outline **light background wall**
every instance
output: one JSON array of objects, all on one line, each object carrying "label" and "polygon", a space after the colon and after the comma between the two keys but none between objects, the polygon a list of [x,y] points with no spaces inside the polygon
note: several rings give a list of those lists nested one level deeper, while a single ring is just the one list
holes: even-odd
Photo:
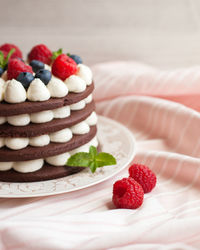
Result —
[{"label": "light background wall", "polygon": [[14,43],[20,46],[24,52],[28,52],[29,48],[33,45],[39,43],[44,43],[54,50],[62,46],[67,51],[81,55],[86,63],[91,64],[99,62],[114,60],[136,60],[151,64],[163,68],[170,68],[190,66],[196,64],[200,64],[200,0],[0,0],[1,11],[0,18],[0,29],[1,43],[8,42]]}]

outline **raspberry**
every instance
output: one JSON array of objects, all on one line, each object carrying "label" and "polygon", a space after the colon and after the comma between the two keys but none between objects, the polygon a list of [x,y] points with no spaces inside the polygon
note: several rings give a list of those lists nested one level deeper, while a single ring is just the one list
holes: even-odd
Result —
[{"label": "raspberry", "polygon": [[18,75],[22,72],[28,72],[33,73],[31,66],[27,65],[22,61],[18,59],[13,59],[9,61],[8,66],[7,72],[8,80],[10,80],[14,78],[15,79],[17,79]]},{"label": "raspberry", "polygon": [[43,44],[38,44],[40,45],[37,45],[33,47],[28,55],[28,59],[30,63],[33,60],[38,60],[46,64],[50,65],[52,60],[51,61],[52,53],[47,46]]},{"label": "raspberry", "polygon": [[9,51],[13,48],[15,49],[15,51],[10,58],[12,59],[17,57],[22,58],[22,53],[19,48],[15,45],[14,44],[10,44],[6,43],[7,44],[4,44],[0,46],[0,50],[3,52],[4,56],[5,57],[6,57]]},{"label": "raspberry", "polygon": [[149,192],[155,187],[156,183],[156,176],[147,166],[139,164],[133,164],[129,169],[129,173],[130,177],[134,178],[134,180],[138,182],[142,187],[144,191],[144,193],[148,193]]},{"label": "raspberry", "polygon": [[64,54],[60,54],[55,60],[52,65],[52,74],[56,76],[64,81],[65,79],[71,75],[75,74],[77,71],[77,65],[75,61],[68,56]]},{"label": "raspberry", "polygon": [[113,195],[112,199],[115,206],[118,208],[136,209],[137,208],[141,206],[143,202],[144,192],[142,188],[133,178],[129,177],[130,178],[123,178],[122,180],[118,180],[118,181],[114,183],[113,188]]}]

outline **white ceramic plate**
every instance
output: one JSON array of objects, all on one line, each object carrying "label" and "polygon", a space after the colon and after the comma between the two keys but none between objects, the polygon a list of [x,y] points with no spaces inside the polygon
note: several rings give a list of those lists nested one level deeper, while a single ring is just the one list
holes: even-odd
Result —
[{"label": "white ceramic plate", "polygon": [[136,144],[135,139],[130,131],[125,127],[119,123],[110,119],[105,117],[99,116],[98,125],[98,139],[101,145],[101,149],[102,151],[110,153],[116,157],[117,161],[117,165],[111,166],[107,166],[97,169],[93,175],[88,168],[79,173],[69,176],[57,179],[46,181],[41,182],[21,183],[16,183],[0,182],[0,197],[13,198],[32,197],[53,195],[58,194],[65,193],[85,188],[96,184],[106,180],[116,174],[128,165],[133,159],[135,155],[136,149]]}]

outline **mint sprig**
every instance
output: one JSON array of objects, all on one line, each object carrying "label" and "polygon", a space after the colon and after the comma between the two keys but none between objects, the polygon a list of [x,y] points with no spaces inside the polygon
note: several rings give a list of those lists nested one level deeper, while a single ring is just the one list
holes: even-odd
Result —
[{"label": "mint sprig", "polygon": [[0,66],[3,70],[5,68],[7,64],[9,59],[15,51],[15,48],[12,48],[7,55],[5,59],[4,56],[4,55],[2,51],[0,51]]},{"label": "mint sprig", "polygon": [[85,167],[89,167],[92,173],[94,173],[95,172],[97,168],[110,165],[115,165],[117,164],[116,160],[111,154],[103,152],[98,153],[96,147],[92,146],[90,146],[89,153],[84,152],[80,152],[73,155],[69,158],[66,164],[68,166],[74,166]]},{"label": "mint sprig", "polygon": [[53,52],[52,51],[52,55],[51,59],[54,60],[60,55],[64,52],[62,52],[63,50],[61,48],[59,49],[57,51]]}]

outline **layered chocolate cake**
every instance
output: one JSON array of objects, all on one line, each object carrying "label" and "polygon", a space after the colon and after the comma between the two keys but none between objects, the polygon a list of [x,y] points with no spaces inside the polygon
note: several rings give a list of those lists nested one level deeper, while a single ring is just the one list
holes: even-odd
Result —
[{"label": "layered chocolate cake", "polygon": [[98,146],[96,135],[97,116],[95,112],[95,106],[92,97],[94,86],[92,79],[92,73],[89,67],[84,65],[80,57],[76,55],[64,54],[61,49],[53,53],[46,46],[42,44],[34,46],[29,53],[26,62],[23,61],[21,52],[18,47],[12,44],[5,44],[0,47],[0,72],[1,76],[0,81],[0,181],[17,182],[27,182],[48,180],[66,176],[82,170],[84,168],[66,166],[67,159],[76,152],[88,152],[90,146]]}]

